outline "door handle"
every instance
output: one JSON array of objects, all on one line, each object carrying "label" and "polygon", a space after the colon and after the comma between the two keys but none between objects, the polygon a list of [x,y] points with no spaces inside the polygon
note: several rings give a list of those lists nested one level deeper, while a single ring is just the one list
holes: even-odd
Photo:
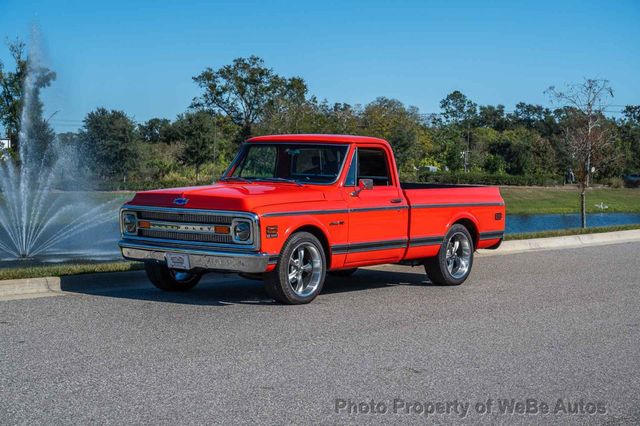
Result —
[{"label": "door handle", "polygon": [[391,199],[390,202],[395,204],[400,203],[402,202],[402,198],[393,198],[395,199]]}]

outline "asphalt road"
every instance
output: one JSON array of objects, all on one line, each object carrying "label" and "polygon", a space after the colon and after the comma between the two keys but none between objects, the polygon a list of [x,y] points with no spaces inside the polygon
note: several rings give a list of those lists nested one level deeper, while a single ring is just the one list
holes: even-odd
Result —
[{"label": "asphalt road", "polygon": [[[142,423],[165,424],[242,423],[275,424],[414,423],[478,423],[639,424],[640,418],[640,242],[599,247],[477,258],[471,280],[459,287],[433,287],[420,269],[400,267],[361,270],[349,279],[329,279],[324,293],[309,306],[278,306],[267,300],[260,283],[229,277],[212,277],[188,294],[166,294],[149,287],[140,273],[79,277],[65,280],[63,288],[71,293],[60,297],[0,302],[0,424]],[[510,408],[497,400],[529,400],[529,414],[502,414]],[[490,413],[483,413],[487,399],[492,399]],[[545,402],[550,413],[542,414]],[[578,414],[569,413],[577,406]]]}]

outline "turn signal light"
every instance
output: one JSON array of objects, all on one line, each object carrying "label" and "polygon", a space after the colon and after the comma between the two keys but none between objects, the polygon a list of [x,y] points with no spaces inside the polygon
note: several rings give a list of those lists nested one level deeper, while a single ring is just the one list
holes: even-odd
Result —
[{"label": "turn signal light", "polygon": [[222,234],[226,235],[230,234],[230,227],[228,226],[214,226],[214,232],[217,234]]},{"label": "turn signal light", "polygon": [[151,225],[149,221],[138,221],[138,227],[141,228],[147,229],[151,227]]}]

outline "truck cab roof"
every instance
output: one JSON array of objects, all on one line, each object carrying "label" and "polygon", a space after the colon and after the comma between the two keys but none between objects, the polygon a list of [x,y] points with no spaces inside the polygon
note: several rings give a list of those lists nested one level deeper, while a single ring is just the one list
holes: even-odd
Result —
[{"label": "truck cab roof", "polygon": [[388,142],[383,139],[373,137],[349,135],[327,134],[284,134],[282,135],[271,135],[254,137],[247,140],[248,143],[263,142],[306,142],[341,143],[372,143],[388,145]]}]

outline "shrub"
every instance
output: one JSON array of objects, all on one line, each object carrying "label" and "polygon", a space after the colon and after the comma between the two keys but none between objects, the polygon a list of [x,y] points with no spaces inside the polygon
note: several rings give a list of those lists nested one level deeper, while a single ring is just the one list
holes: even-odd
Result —
[{"label": "shrub", "polygon": [[612,188],[623,188],[625,183],[623,179],[619,177],[612,177],[604,180],[603,184]]},{"label": "shrub", "polygon": [[521,175],[495,174],[483,172],[471,172],[467,173],[461,172],[440,172],[434,173],[424,172],[417,177],[420,182],[435,183],[460,184],[474,184],[497,185],[528,186],[548,186],[562,184],[562,178],[555,175]]}]

